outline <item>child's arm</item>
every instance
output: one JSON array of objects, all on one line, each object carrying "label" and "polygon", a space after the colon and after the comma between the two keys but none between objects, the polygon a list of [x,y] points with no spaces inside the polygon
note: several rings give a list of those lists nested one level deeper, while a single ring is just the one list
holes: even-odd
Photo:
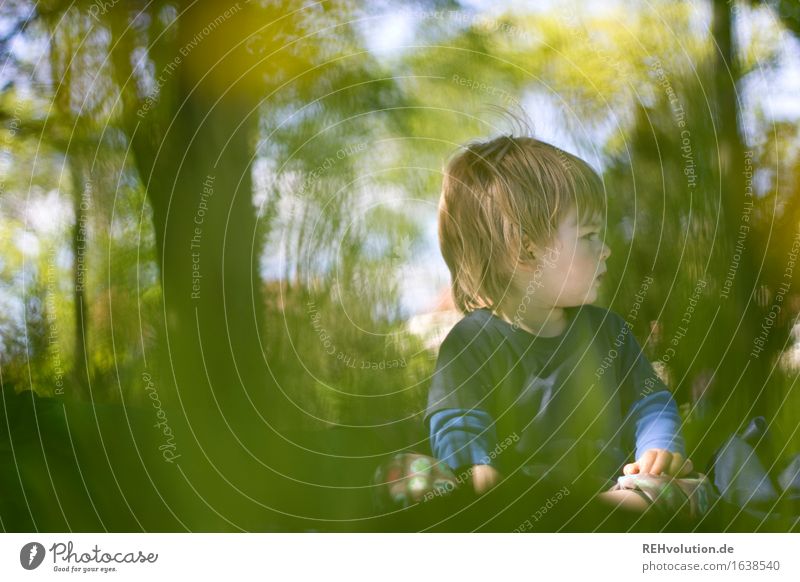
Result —
[{"label": "child's arm", "polygon": [[489,463],[491,459],[489,452],[496,446],[497,441],[491,416],[486,411],[475,409],[446,409],[434,413],[430,419],[430,435],[432,454],[437,458],[445,462],[455,471],[466,468],[458,477],[467,477],[472,483],[476,494],[484,493],[496,485],[500,479],[500,473]]},{"label": "child's arm", "polygon": [[626,465],[623,470],[624,474],[649,473],[658,474],[662,472],[680,477],[692,471],[692,462],[686,458],[684,441],[680,433],[681,419],[676,405],[668,390],[660,390],[643,398],[633,405],[630,415],[635,427],[636,447],[636,462]]},{"label": "child's arm", "polygon": [[431,450],[433,455],[450,466],[457,474],[458,482],[471,481],[476,493],[483,493],[499,482],[499,474],[493,465],[493,452],[498,444],[494,420],[488,411],[493,401],[491,393],[497,382],[497,373],[505,368],[501,365],[493,364],[492,340],[485,336],[484,328],[480,321],[465,318],[454,326],[441,344],[429,392],[426,419],[430,433]]},{"label": "child's arm", "polygon": [[665,472],[674,475],[682,475],[691,471],[691,462],[686,459],[685,445],[680,432],[681,420],[677,407],[668,389],[653,368],[631,330],[631,326],[617,314],[609,310],[612,321],[616,322],[612,329],[623,336],[623,343],[619,350],[619,376],[623,384],[623,398],[629,408],[628,419],[635,427],[635,462],[625,466],[623,470],[625,474]]}]

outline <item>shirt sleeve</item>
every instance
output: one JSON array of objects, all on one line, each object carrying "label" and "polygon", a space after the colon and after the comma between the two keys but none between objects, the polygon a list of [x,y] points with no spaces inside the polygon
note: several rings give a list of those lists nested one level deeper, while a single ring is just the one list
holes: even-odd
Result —
[{"label": "shirt sleeve", "polygon": [[631,438],[635,439],[635,453],[637,460],[643,452],[651,448],[662,448],[685,455],[685,444],[680,431],[681,421],[677,406],[668,388],[658,376],[626,322],[617,314],[620,330],[617,335],[621,343],[618,355],[623,408],[626,413],[626,432],[629,443]]},{"label": "shirt sleeve", "polygon": [[473,464],[489,464],[488,453],[498,445],[492,416],[492,403],[493,375],[491,369],[491,351],[479,325],[463,320],[450,331],[440,347],[439,353],[429,392],[425,422],[428,426],[431,440],[431,450],[434,456],[444,461],[454,469]]},{"label": "shirt sleeve", "polygon": [[479,410],[491,412],[492,408],[491,396],[494,385],[491,369],[491,354],[487,342],[483,337],[479,326],[468,325],[462,320],[450,332],[441,345],[435,369],[431,380],[425,421],[429,422],[430,418],[436,411],[448,409]]},{"label": "shirt sleeve", "polygon": [[681,419],[675,402],[668,391],[659,391],[636,402],[631,411],[631,416],[635,429],[635,435],[636,445],[635,458],[639,459],[646,450],[654,448],[663,449],[680,453],[685,457],[685,444],[680,432]]},{"label": "shirt sleeve", "polygon": [[430,419],[430,431],[431,447],[434,457],[443,461],[454,470],[467,466],[479,464],[491,464],[491,458],[489,453],[496,445],[497,440],[494,427],[493,420],[487,412],[480,410],[446,409],[435,412]]}]

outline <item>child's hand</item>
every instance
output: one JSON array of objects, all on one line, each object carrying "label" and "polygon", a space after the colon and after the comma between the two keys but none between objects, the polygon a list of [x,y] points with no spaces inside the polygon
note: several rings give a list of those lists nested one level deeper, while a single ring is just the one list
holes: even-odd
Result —
[{"label": "child's hand", "polygon": [[657,475],[663,473],[677,477],[683,476],[691,472],[693,468],[693,464],[688,458],[684,458],[680,453],[673,453],[664,449],[649,449],[643,453],[636,462],[625,465],[622,472],[627,475],[651,473]]},{"label": "child's hand", "polygon": [[472,483],[476,494],[480,495],[486,492],[498,484],[501,479],[501,475],[495,468],[490,465],[473,465],[472,470]]}]

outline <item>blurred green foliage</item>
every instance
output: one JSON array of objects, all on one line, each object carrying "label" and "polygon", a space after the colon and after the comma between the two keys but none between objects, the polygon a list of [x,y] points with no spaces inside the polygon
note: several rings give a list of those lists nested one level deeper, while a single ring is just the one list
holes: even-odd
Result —
[{"label": "blurred green foliage", "polygon": [[[185,2],[119,3],[101,11],[99,3],[16,2],[3,17],[11,31],[2,46],[8,64],[0,106],[3,183],[0,192],[0,340],[4,402],[26,389],[52,399],[91,433],[87,448],[109,437],[171,487],[176,513],[152,514],[147,525],[120,518],[118,527],[153,529],[348,528],[289,516],[347,520],[368,515],[368,478],[382,456],[400,449],[426,450],[421,417],[436,353],[409,331],[401,297],[416,264],[424,260],[444,162],[460,143],[513,129],[503,111],[524,112],[538,128],[558,112],[563,137],[602,172],[608,195],[607,235],[613,250],[604,301],[627,319],[686,411],[690,441],[702,459],[720,439],[757,412],[775,420],[783,455],[799,451],[793,367],[775,365],[784,355],[798,308],[794,284],[765,349],[740,383],[741,367],[776,294],[797,227],[797,125],[767,121],[758,101],[731,100],[730,73],[719,64],[713,6],[660,0],[652,6],[586,10],[582,1],[524,13],[481,14],[449,2],[418,3],[405,13],[415,31],[413,44],[383,54],[367,48],[379,17],[365,3],[336,1],[296,11],[289,2],[251,2],[245,15],[220,16],[233,7],[212,3],[184,12]],[[253,202],[213,228],[229,246],[212,257],[228,267],[203,280],[206,302],[195,310],[186,295],[164,293],[164,288],[187,290],[190,264],[167,234],[191,232],[200,181],[213,170],[232,179],[216,194],[223,212],[234,206],[234,183],[243,183]],[[733,66],[733,89],[778,64],[782,36],[795,29],[786,8],[749,3],[725,14],[734,21],[756,13]],[[144,372],[157,378],[185,455],[186,479],[161,462]],[[719,299],[737,242],[735,226],[742,213],[742,154],[747,151],[758,180],[746,250],[730,300]],[[202,323],[234,306],[258,323],[254,330]],[[701,279],[707,282],[675,355],[663,361]],[[92,407],[121,404],[132,414],[108,413],[105,433],[92,425]],[[724,110],[755,118],[755,125],[725,126]],[[75,294],[78,252],[87,266],[83,297]],[[48,496],[33,460],[34,485],[33,500]],[[142,500],[159,489],[148,472],[142,478]],[[642,303],[636,298],[647,275],[655,280]],[[220,409],[192,418],[192,405],[203,409],[211,401]],[[85,249],[74,237],[82,216],[85,220]],[[228,415],[224,399],[247,401]],[[691,171],[687,171],[685,132],[690,135]],[[720,156],[727,142],[739,156]],[[222,155],[239,146],[246,155]],[[55,520],[44,529],[72,525]]]}]

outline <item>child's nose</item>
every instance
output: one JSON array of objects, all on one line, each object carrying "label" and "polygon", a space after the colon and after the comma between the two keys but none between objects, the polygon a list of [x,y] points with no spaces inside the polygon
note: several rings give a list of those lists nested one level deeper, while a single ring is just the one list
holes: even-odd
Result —
[{"label": "child's nose", "polygon": [[609,246],[608,245],[604,243],[603,245],[603,249],[601,253],[602,260],[609,258],[611,254],[611,250]]}]

